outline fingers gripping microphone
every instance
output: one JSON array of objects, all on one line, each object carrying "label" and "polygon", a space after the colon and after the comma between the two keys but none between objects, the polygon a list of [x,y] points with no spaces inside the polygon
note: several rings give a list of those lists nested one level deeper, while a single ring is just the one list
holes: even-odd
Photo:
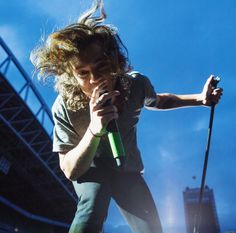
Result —
[{"label": "fingers gripping microphone", "polygon": [[[115,119],[112,119],[108,124],[106,129],[108,133],[108,137],[110,145],[112,151],[113,157],[116,161],[117,166],[121,168],[123,168],[125,164],[125,154],[123,145],[119,130],[117,122]],[[106,101],[106,103],[102,106],[107,106],[111,104],[111,99],[110,99]],[[104,91],[100,93],[100,95],[105,93],[107,91]]]}]

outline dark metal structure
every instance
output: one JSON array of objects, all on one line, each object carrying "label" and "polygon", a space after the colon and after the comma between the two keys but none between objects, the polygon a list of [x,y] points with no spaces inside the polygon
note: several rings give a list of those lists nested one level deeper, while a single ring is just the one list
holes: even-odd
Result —
[{"label": "dark metal structure", "polygon": [[31,213],[31,216],[42,216],[41,220],[52,221],[56,224],[60,222],[67,224],[71,221],[75,210],[76,202],[76,197],[71,184],[65,177],[59,167],[58,156],[52,152],[52,136],[53,122],[49,109],[30,79],[14,55],[0,36],[0,202],[12,208],[19,207],[27,213]]},{"label": "dark metal structure", "polygon": [[[213,190],[211,189],[207,186],[205,186],[204,191],[202,198],[202,211],[201,215],[199,219],[199,233],[220,233],[220,227],[217,214],[214,196]],[[199,210],[199,198],[200,188],[191,188],[187,187],[185,191],[183,193],[184,203],[186,226],[187,233],[193,233],[196,220],[196,217]]]}]

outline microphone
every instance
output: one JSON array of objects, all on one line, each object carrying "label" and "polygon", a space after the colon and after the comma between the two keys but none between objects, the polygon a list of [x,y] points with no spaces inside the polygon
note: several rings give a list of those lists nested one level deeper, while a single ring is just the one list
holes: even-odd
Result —
[{"label": "microphone", "polygon": [[[108,133],[108,137],[110,145],[112,151],[113,157],[116,161],[116,163],[119,168],[123,168],[125,164],[125,154],[123,145],[119,130],[118,125],[116,119],[114,119],[110,121],[107,126],[106,129]],[[111,99],[108,99],[103,105],[103,107],[106,106],[111,105]],[[100,92],[100,96],[101,95],[107,92],[108,91],[104,91]]]},{"label": "microphone", "polygon": [[108,123],[107,129],[109,142],[112,150],[113,157],[116,161],[117,166],[121,168],[123,168],[125,163],[125,154],[123,145],[119,131],[117,123],[118,122],[114,119]]}]

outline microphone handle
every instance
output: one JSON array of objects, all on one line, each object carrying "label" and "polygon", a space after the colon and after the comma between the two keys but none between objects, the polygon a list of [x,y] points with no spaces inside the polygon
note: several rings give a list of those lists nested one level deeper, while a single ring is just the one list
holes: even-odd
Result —
[{"label": "microphone handle", "polygon": [[[110,145],[112,151],[113,157],[116,161],[117,166],[121,168],[123,168],[125,164],[125,154],[123,145],[119,131],[117,123],[115,119],[114,119],[110,121],[107,126],[108,137]],[[111,99],[109,99],[102,105],[105,106],[110,105],[111,103]],[[105,93],[106,93],[106,90],[102,90],[100,93],[100,96]]]},{"label": "microphone handle", "polygon": [[107,127],[108,135],[108,137],[110,144],[113,156],[116,161],[116,163],[118,167],[122,167],[124,166],[125,158],[125,154],[123,145],[120,134],[118,128],[117,122],[115,119],[110,121]]}]

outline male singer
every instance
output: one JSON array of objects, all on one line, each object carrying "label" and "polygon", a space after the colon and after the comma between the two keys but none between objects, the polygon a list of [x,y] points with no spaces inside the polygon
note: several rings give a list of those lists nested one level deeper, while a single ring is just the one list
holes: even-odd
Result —
[{"label": "male singer", "polygon": [[[75,23],[53,33],[48,37],[45,44],[35,49],[31,55],[31,59],[41,79],[52,75],[55,76],[55,86],[59,94],[52,109],[55,125],[54,132],[53,151],[58,152],[60,160],[60,166],[67,178],[73,181],[74,188],[78,196],[78,204],[74,219],[70,228],[70,233],[97,233],[102,232],[103,224],[106,218],[110,200],[113,198],[134,233],[162,233],[162,228],[154,202],[149,190],[142,176],[143,166],[136,138],[136,129],[141,109],[145,107],[151,110],[164,109],[170,109],[182,107],[217,104],[223,89],[214,89],[212,85],[213,75],[208,79],[201,93],[189,95],[161,94],[156,94],[148,78],[138,73],[130,73],[131,70],[126,49],[114,28],[102,23],[106,17],[101,0],[98,2]],[[116,119],[125,152],[125,165],[120,168],[113,156],[107,134],[107,126],[110,121]],[[100,8],[100,16],[93,15]],[[110,100],[110,104],[104,104]]]}]

